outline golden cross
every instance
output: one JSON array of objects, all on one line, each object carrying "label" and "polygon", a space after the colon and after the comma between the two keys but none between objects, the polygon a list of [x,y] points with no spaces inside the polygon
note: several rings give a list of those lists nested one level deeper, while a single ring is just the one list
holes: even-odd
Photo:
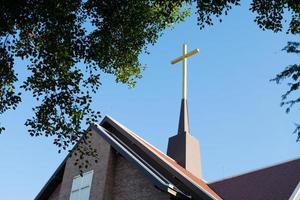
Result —
[{"label": "golden cross", "polygon": [[171,60],[171,64],[175,64],[179,62],[180,61],[182,61],[182,69],[183,73],[182,80],[182,99],[187,99],[187,58],[198,53],[199,53],[199,49],[194,49],[193,51],[187,52],[187,45],[185,44],[183,44],[183,55],[177,58],[172,61]]}]

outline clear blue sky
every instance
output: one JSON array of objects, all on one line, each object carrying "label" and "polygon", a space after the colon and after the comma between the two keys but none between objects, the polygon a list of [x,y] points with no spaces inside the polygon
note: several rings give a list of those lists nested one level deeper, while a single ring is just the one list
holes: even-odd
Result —
[{"label": "clear blue sky", "polygon": [[[269,80],[287,65],[298,62],[300,57],[288,55],[281,51],[287,41],[299,39],[283,33],[277,34],[267,31],[261,31],[253,21],[254,15],[250,13],[246,5],[232,10],[229,15],[223,18],[223,22],[201,31],[196,24],[196,16],[192,16],[183,23],[176,25],[174,29],[165,31],[163,35],[154,46],[149,47],[150,55],[141,55],[141,60],[147,67],[135,89],[128,89],[125,85],[115,84],[114,78],[104,74],[102,87],[94,100],[94,108],[100,110],[102,114],[111,116],[137,133],[158,148],[165,152],[168,138],[176,133],[178,124],[181,94],[181,65],[171,66],[170,61],[181,54],[182,43],[187,43],[189,50],[200,48],[201,53],[188,60],[188,97],[191,133],[200,140],[204,179],[208,182],[287,160],[297,158],[300,154],[300,143],[296,143],[296,135],[292,134],[294,127],[294,122],[299,122],[299,111],[295,109],[288,116],[280,106],[280,97],[286,88],[286,85],[279,86]],[[52,174],[66,154],[59,154],[51,139],[30,137],[24,125],[25,119],[31,116],[32,99],[29,93],[16,111],[10,111],[0,118],[1,122],[6,126],[7,130],[4,134],[0,135],[0,190],[1,198],[7,200],[32,200]],[[22,75],[26,74],[23,62],[17,62],[18,72]]]}]

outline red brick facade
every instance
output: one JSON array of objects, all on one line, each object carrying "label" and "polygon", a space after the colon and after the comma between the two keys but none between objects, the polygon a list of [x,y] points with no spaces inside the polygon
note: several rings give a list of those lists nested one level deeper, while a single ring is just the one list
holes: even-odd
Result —
[{"label": "red brick facade", "polygon": [[[94,170],[90,196],[90,200],[141,200],[153,200],[155,199],[166,200],[170,199],[168,194],[159,190],[134,166],[113,150],[108,143],[97,134],[93,132],[91,139],[93,147],[95,147],[100,156],[97,164],[94,160],[90,160],[91,166],[83,172]],[[73,178],[79,174],[79,167],[74,165],[75,157],[72,157],[67,160],[62,182],[57,187],[47,200],[66,200],[70,198],[70,195]]]}]

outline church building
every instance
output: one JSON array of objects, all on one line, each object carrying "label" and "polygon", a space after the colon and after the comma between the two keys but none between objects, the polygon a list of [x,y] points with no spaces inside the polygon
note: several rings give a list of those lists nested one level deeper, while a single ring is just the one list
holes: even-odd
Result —
[{"label": "church building", "polygon": [[300,200],[300,159],[294,160],[257,170],[211,183],[204,181],[202,177],[201,165],[200,148],[198,140],[190,134],[186,93],[186,58],[198,53],[198,49],[188,52],[185,44],[182,56],[176,59],[171,64],[183,61],[183,88],[178,130],[177,134],[169,138],[167,153],[162,152],[120,123],[111,117],[107,116],[98,124],[93,124],[85,131],[90,137],[92,147],[96,149],[100,157],[97,163],[92,161],[80,176],[79,167],[75,165],[76,158],[67,156],[37,195],[35,200],[222,200]]}]

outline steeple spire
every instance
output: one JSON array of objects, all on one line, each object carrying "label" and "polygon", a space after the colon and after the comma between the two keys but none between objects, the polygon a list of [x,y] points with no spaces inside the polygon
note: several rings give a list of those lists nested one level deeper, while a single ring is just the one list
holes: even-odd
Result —
[{"label": "steeple spire", "polygon": [[172,158],[180,165],[192,173],[196,176],[201,177],[201,170],[200,159],[199,144],[198,140],[190,134],[189,123],[189,119],[187,103],[187,58],[198,53],[199,53],[199,48],[189,52],[187,52],[187,45],[184,43],[182,51],[183,55],[171,61],[171,64],[175,64],[182,61],[182,96],[180,114],[179,120],[178,131],[177,135],[169,138],[167,154]]},{"label": "steeple spire", "polygon": [[175,64],[181,61],[182,61],[182,95],[181,106],[179,122],[178,130],[178,134],[188,133],[190,132],[189,128],[189,124],[187,102],[187,58],[196,54],[199,53],[199,49],[196,49],[190,52],[187,52],[187,46],[188,45],[184,44],[183,45],[182,53],[183,55],[171,61],[171,64]]},{"label": "steeple spire", "polygon": [[178,130],[178,134],[190,134],[189,123],[189,119],[188,110],[187,101],[186,99],[182,99],[181,101],[181,105],[179,121]]}]

